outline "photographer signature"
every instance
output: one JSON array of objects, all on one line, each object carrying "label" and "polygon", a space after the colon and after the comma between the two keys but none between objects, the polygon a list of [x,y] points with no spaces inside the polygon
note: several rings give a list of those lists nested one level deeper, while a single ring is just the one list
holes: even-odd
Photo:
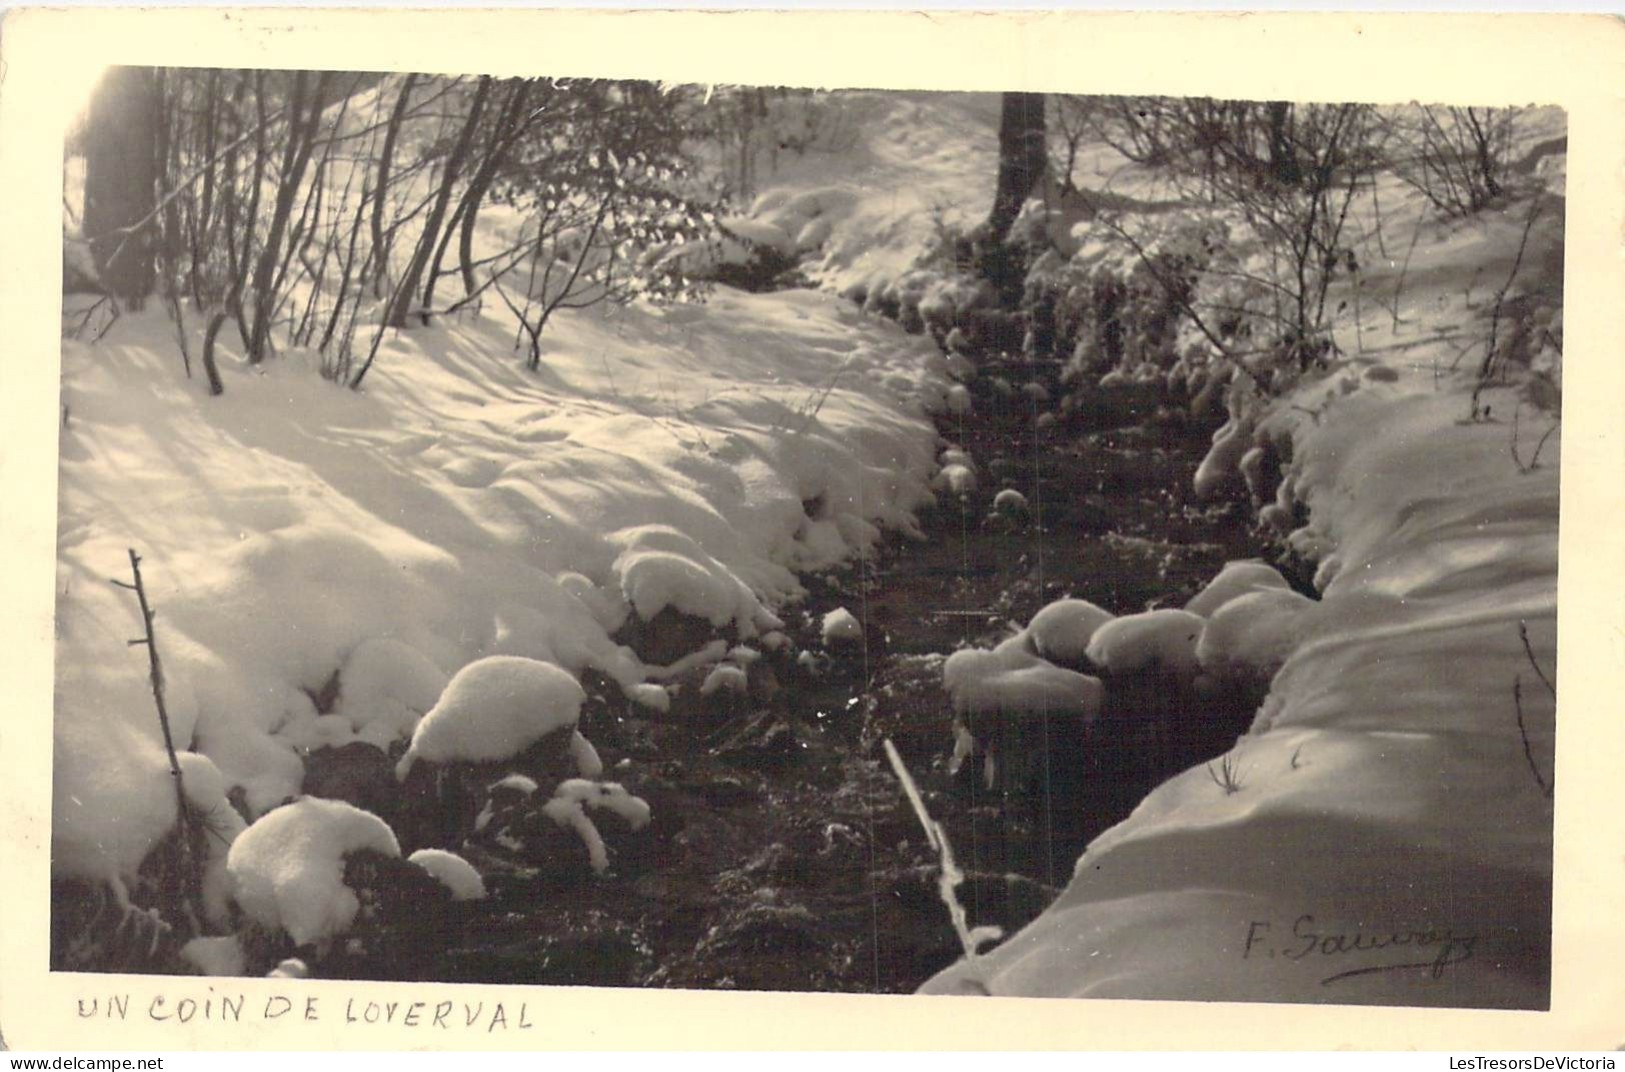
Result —
[{"label": "photographer signature", "polygon": [[1321,980],[1323,986],[1352,978],[1392,972],[1425,972],[1430,979],[1440,979],[1448,967],[1471,960],[1478,935],[1461,932],[1447,925],[1421,928],[1396,927],[1389,929],[1329,929],[1317,927],[1314,915],[1303,914],[1292,923],[1289,937],[1274,937],[1275,926],[1268,920],[1249,921],[1242,958],[1280,957],[1293,961],[1319,962],[1323,959],[1345,964],[1360,954],[1392,953],[1405,955],[1402,961],[1349,967],[1334,972]]}]

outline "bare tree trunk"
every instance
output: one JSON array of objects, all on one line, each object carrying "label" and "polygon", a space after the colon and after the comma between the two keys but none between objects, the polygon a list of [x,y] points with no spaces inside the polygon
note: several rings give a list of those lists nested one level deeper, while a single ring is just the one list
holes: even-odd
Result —
[{"label": "bare tree trunk", "polygon": [[1003,94],[999,135],[999,162],[993,206],[986,223],[985,240],[991,245],[1003,244],[1023,205],[1048,168],[1044,94],[1007,92]]},{"label": "bare tree trunk", "polygon": [[307,105],[306,73],[300,70],[295,75],[289,110],[288,133],[269,232],[254,274],[253,284],[255,307],[248,356],[250,363],[257,364],[266,356],[270,325],[277,302],[278,283],[282,275],[280,253],[295,198],[312,151],[315,129],[320,117],[320,102],[328,76],[325,71],[320,75],[313,93],[308,94],[308,117],[301,115]]},{"label": "bare tree trunk", "polygon": [[153,290],[155,279],[155,245],[145,223],[157,207],[156,191],[159,103],[153,70],[135,67],[112,67],[106,72],[92,99],[86,141],[86,177],[83,228],[103,286],[129,308],[139,309]]},{"label": "bare tree trunk", "polygon": [[[472,177],[460,206],[459,263],[465,298],[473,294],[478,286],[474,276],[472,245],[479,207],[485,194],[508,153],[528,126],[528,121],[524,114],[530,95],[529,80],[517,80],[500,116],[492,143]],[[437,275],[431,275],[426,291],[424,305],[429,308]]]},{"label": "bare tree trunk", "polygon": [[393,296],[385,317],[385,325],[392,327],[403,327],[438,239],[452,191],[457,183],[461,167],[468,155],[474,132],[478,125],[492,80],[490,76],[481,76],[472,104],[444,170],[439,188],[408,268]]},{"label": "bare tree trunk", "polygon": [[1271,173],[1274,179],[1283,186],[1296,186],[1303,177],[1291,134],[1292,118],[1292,104],[1284,101],[1272,101],[1267,104],[1269,127],[1269,153]]},{"label": "bare tree trunk", "polygon": [[389,120],[379,158],[371,225],[375,265],[374,294],[381,297],[388,272],[388,251],[383,222],[394,149],[412,88],[418,76],[414,74],[407,74],[403,81]]}]

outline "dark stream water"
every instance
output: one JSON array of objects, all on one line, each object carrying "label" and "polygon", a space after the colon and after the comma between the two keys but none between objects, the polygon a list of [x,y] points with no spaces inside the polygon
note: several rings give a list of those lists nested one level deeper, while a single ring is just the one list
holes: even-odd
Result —
[{"label": "dark stream water", "polygon": [[[869,559],[832,575],[807,579],[810,598],[788,614],[795,647],[819,651],[818,618],[843,605],[863,621],[866,637],[813,674],[784,652],[753,668],[751,694],[651,720],[628,706],[613,686],[595,689],[581,723],[616,778],[651,804],[654,824],[639,835],[615,838],[615,866],[606,877],[508,867],[500,853],[478,859],[493,895],[466,908],[420,965],[396,958],[392,975],[455,981],[885,992],[908,992],[961,954],[937,887],[937,861],[882,754],[881,738],[894,740],[968,876],[959,893],[973,925],[994,924],[1013,932],[1057,896],[1085,844],[1172,774],[1224,752],[1248,724],[1259,696],[1197,697],[1155,680],[1111,679],[1096,723],[1055,716],[972,730],[997,748],[999,765],[990,783],[979,760],[950,777],[952,709],[941,685],[941,656],[968,642],[990,646],[1055,598],[1079,595],[1119,613],[1181,603],[1230,559],[1258,553],[1242,507],[1195,505],[1187,490],[1212,430],[1175,419],[1139,388],[1102,396],[1040,431],[1041,406],[1019,392],[1001,393],[986,375],[975,383],[975,415],[944,424],[943,435],[970,451],[981,469],[982,488],[962,504],[949,498],[923,518],[927,541],[893,540]],[[1057,392],[1053,365],[1006,365],[984,369],[1018,384],[1035,379]],[[1028,499],[1026,519],[990,517],[992,495],[1008,486]],[[355,973],[376,974],[380,964],[369,958]]]}]

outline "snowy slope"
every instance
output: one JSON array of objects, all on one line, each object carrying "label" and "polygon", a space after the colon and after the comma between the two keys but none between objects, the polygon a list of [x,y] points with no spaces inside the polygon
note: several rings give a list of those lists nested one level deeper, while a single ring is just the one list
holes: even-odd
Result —
[{"label": "snowy slope", "polygon": [[801,256],[804,271],[824,287],[839,292],[858,285],[869,291],[898,278],[931,243],[939,226],[968,230],[985,217],[991,202],[991,179],[997,167],[998,94],[849,90],[823,96],[819,101],[831,133],[801,153],[779,153],[760,182],[764,189],[730,225],[743,237]]},{"label": "snowy slope", "polygon": [[[1415,257],[1405,267],[1370,257],[1362,313],[1351,299],[1337,336],[1351,356],[1274,404],[1262,422],[1266,435],[1289,435],[1294,449],[1289,475],[1311,518],[1292,543],[1318,562],[1322,599],[1298,618],[1296,642],[1252,725],[1230,755],[1230,787],[1219,763],[1190,769],[1157,788],[1132,815],[1089,845],[1061,899],[1024,930],[973,963],[960,963],[926,984],[925,992],[1536,1008],[1547,1004],[1550,959],[1554,698],[1542,678],[1555,682],[1559,427],[1531,468],[1536,443],[1555,423],[1518,380],[1483,393],[1492,418],[1471,420],[1474,355],[1457,357],[1486,334],[1493,296],[1511,271],[1529,206],[1521,201],[1469,221],[1422,224]],[[1518,286],[1561,292],[1562,203],[1559,195],[1532,227]],[[1404,234],[1422,208],[1415,196],[1391,187],[1381,194]],[[1392,310],[1372,305],[1391,291],[1399,296]],[[1541,173],[1561,194],[1561,169]]]},{"label": "snowy slope", "polygon": [[653,569],[662,602],[703,602],[712,585],[732,586],[731,618],[742,633],[772,619],[767,609],[800,593],[794,570],[823,567],[873,542],[882,527],[910,530],[933,467],[934,433],[919,411],[926,345],[828,296],[807,292],[755,297],[720,291],[707,306],[566,316],[548,334],[541,373],[523,372],[508,327],[491,317],[391,335],[360,394],[323,381],[303,354],[285,354],[256,371],[228,358],[222,398],[182,374],[171,329],[159,313],[126,314],[98,347],[64,342],[53,863],[59,874],[126,877],[173,819],[173,801],[141,650],[124,644],[141,631],[132,596],[107,581],[128,578],[127,548],[137,548],[153,604],[177,746],[205,753],[258,812],[300,789],[298,749],[353,740],[356,727],[411,732],[410,710],[378,723],[376,711],[318,715],[311,699],[359,646],[369,653],[368,681],[392,677],[377,652],[398,663],[396,709],[480,655],[515,654],[555,662],[574,674],[593,666],[628,688],[644,680],[646,668],[607,637],[628,611],[627,548],[662,526]]}]

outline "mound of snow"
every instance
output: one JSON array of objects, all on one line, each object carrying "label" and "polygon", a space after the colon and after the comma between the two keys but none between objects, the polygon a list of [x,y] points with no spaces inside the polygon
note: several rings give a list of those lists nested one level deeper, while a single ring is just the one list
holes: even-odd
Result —
[{"label": "mound of snow", "polygon": [[703,680],[699,691],[702,696],[708,696],[720,691],[742,695],[748,691],[748,681],[746,671],[737,665],[725,663],[714,667]]},{"label": "mound of snow", "polygon": [[584,575],[574,571],[564,571],[557,575],[557,583],[585,606],[606,632],[612,633],[620,629],[631,612],[631,607],[619,592],[600,588]]},{"label": "mound of snow", "polygon": [[432,848],[416,850],[408,856],[408,861],[420,867],[434,877],[452,893],[453,899],[459,901],[485,899],[487,891],[481,874],[462,857],[449,851]]},{"label": "mound of snow", "polygon": [[1081,663],[1086,657],[1089,643],[1096,631],[1103,625],[1113,620],[1114,615],[1086,600],[1067,598],[1050,603],[1033,616],[1026,629],[1036,651],[1042,657],[1069,663]]},{"label": "mound of snow", "polygon": [[1087,648],[1087,658],[1094,665],[1113,674],[1152,670],[1173,674],[1194,674],[1198,668],[1196,648],[1206,622],[1202,617],[1186,610],[1162,609],[1115,618],[1096,629]]},{"label": "mound of snow", "polygon": [[839,607],[824,614],[821,623],[821,640],[826,647],[861,643],[863,639],[863,629],[858,619],[846,607]]},{"label": "mound of snow", "polygon": [[236,902],[248,918],[268,929],[285,931],[297,946],[324,941],[344,932],[353,922],[360,907],[358,897],[343,882],[344,856],[365,848],[393,858],[401,854],[392,830],[379,817],[343,802],[306,798],[270,811],[247,828],[231,845],[227,867],[234,883]]},{"label": "mound of snow", "polygon": [[993,509],[996,514],[1007,517],[1025,515],[1028,511],[1028,503],[1026,497],[1017,490],[1010,488],[1004,488],[996,494],[993,501]]},{"label": "mound of snow", "polygon": [[611,567],[627,601],[646,622],[669,606],[682,613],[708,621],[714,626],[734,625],[741,637],[755,636],[759,631],[779,628],[783,624],[766,609],[748,586],[721,562],[699,546],[693,538],[667,525],[643,525],[614,534],[613,540],[623,548]]},{"label": "mound of snow", "polygon": [[491,656],[468,664],[451,679],[435,705],[418,724],[409,747],[396,769],[402,780],[418,759],[436,763],[493,761],[509,758],[547,735],[575,726],[586,694],[574,677],[554,664],[516,656]]},{"label": "mound of snow", "polygon": [[952,463],[944,466],[933,479],[931,485],[932,489],[938,491],[945,490],[958,497],[965,498],[976,491],[977,483],[975,472],[964,464]]},{"label": "mound of snow", "polygon": [[1288,582],[1276,569],[1258,560],[1228,561],[1217,575],[1195,596],[1187,602],[1185,609],[1204,618],[1212,616],[1221,606],[1238,596],[1262,589],[1289,589]]},{"label": "mound of snow", "polygon": [[661,685],[653,683],[647,683],[634,686],[627,690],[627,696],[639,705],[656,711],[665,712],[670,710],[671,702],[671,695],[668,689]]},{"label": "mound of snow", "polygon": [[335,712],[347,719],[357,738],[385,749],[397,739],[409,738],[422,716],[431,709],[447,685],[447,675],[427,657],[408,644],[390,637],[367,640],[353,650],[340,670],[340,688]]},{"label": "mound of snow", "polygon": [[950,655],[943,666],[943,681],[957,715],[995,714],[1014,715],[1075,712],[1091,720],[1099,711],[1102,684],[1095,678],[1058,667],[1032,654],[1026,648],[1026,634],[1019,634],[993,650],[963,649]]},{"label": "mound of snow", "polygon": [[1216,432],[1211,448],[1200,464],[1194,478],[1194,489],[1198,499],[1211,499],[1228,483],[1238,478],[1238,467],[1243,456],[1253,447],[1253,423],[1248,419],[1233,418]]},{"label": "mound of snow", "polygon": [[594,745],[577,730],[572,730],[568,745],[568,750],[578,772],[582,777],[591,778],[599,776],[603,770],[603,762]]},{"label": "mound of snow", "polygon": [[1303,637],[1302,627],[1305,613],[1317,606],[1316,602],[1294,591],[1277,588],[1265,588],[1228,600],[1208,620],[1197,647],[1197,658],[1204,671],[1217,676],[1270,678],[1282,666]]}]

